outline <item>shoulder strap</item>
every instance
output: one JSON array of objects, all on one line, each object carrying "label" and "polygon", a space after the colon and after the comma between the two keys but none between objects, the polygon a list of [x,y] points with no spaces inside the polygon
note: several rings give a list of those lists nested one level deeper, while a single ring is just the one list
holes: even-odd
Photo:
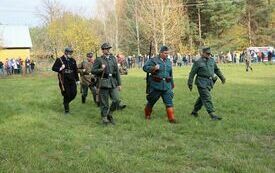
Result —
[{"label": "shoulder strap", "polygon": [[57,59],[61,60],[60,61],[63,66],[64,64],[61,58],[63,57],[61,57]]}]

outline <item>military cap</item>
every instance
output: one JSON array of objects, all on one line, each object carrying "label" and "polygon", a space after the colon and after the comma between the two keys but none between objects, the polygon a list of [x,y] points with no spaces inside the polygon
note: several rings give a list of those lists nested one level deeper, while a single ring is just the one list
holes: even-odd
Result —
[{"label": "military cap", "polygon": [[92,57],[93,56],[93,52],[90,52],[85,55],[88,57]]},{"label": "military cap", "polygon": [[206,53],[211,54],[211,50],[210,47],[204,47],[202,50],[203,53]]},{"label": "military cap", "polygon": [[73,51],[73,49],[69,47],[66,47],[64,51],[66,53],[72,53]]},{"label": "military cap", "polygon": [[101,47],[101,49],[108,49],[112,48],[110,44],[108,43],[103,43]]},{"label": "military cap", "polygon": [[170,49],[168,47],[163,45],[163,46],[160,47],[160,52],[168,51]]}]

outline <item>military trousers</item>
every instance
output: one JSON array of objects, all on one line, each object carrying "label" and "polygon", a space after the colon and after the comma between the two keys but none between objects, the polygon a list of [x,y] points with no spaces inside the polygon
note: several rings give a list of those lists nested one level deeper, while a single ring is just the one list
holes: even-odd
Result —
[{"label": "military trousers", "polygon": [[158,90],[151,88],[149,94],[147,96],[147,105],[152,108],[159,99],[161,97],[166,107],[173,107],[173,94],[172,90]]},{"label": "military trousers", "polygon": [[96,103],[96,87],[94,86],[81,85],[81,92],[83,97],[87,97],[88,95],[88,93],[89,87],[92,93],[94,102]]},{"label": "military trousers", "polygon": [[193,112],[198,112],[202,107],[203,106],[205,107],[208,113],[216,112],[215,111],[212,101],[211,94],[210,91],[212,90],[208,88],[204,88],[198,87],[199,96],[195,103]]},{"label": "military trousers", "polygon": [[[112,114],[112,110],[113,112],[117,106],[118,108],[120,101],[119,96],[119,92],[117,88],[100,88],[99,94],[100,100],[99,98],[100,102],[101,116],[104,117],[106,117]],[[112,101],[111,107],[109,107],[109,97]]]}]

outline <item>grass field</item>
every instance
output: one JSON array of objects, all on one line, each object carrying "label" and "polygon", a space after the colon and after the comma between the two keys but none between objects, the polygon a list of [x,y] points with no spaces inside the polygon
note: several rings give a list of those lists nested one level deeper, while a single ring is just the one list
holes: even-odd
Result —
[{"label": "grass field", "polygon": [[99,110],[92,101],[91,96],[86,104],[80,104],[80,93],[71,104],[71,115],[65,117],[63,113],[62,100],[57,84],[57,75],[51,72],[37,74],[33,76],[14,76],[0,80],[0,173],[12,172],[27,173],[33,172],[76,173],[88,172],[95,173],[181,173],[185,172],[212,173],[232,172],[237,173],[275,173],[275,65],[254,65],[254,71],[246,73],[243,65],[222,65],[220,67],[227,79],[227,83],[223,86],[219,80],[212,93],[217,114],[223,117],[223,121],[215,122],[211,121],[204,108],[199,113],[199,118],[195,119],[188,114],[192,111],[195,100],[198,94],[195,88],[191,93],[187,88],[186,83],[190,67],[174,69],[176,87],[174,93],[175,115],[179,123],[171,126],[167,121],[165,109],[161,100],[155,106],[150,123],[144,120],[143,110],[145,103],[145,83],[144,79],[145,73],[138,69],[130,70],[129,76],[122,76],[123,88],[121,95],[123,102],[127,104],[127,109],[114,113],[117,125],[104,127],[100,123],[100,115]]}]

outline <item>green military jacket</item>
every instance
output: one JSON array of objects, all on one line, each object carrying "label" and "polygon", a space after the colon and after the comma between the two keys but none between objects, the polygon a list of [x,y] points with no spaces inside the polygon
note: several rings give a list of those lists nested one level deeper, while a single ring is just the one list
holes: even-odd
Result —
[{"label": "green military jacket", "polygon": [[[95,62],[94,62],[92,70],[92,74],[96,75],[100,80],[99,80],[98,84],[100,88],[116,88],[116,87],[121,85],[121,80],[119,70],[116,59],[113,55],[109,55],[108,57],[104,55],[103,55],[100,57],[96,58]],[[102,68],[103,63],[106,66],[104,70]]]},{"label": "green military jacket", "polygon": [[[170,90],[174,87],[173,74],[172,69],[172,65],[171,61],[167,58],[164,60],[162,60],[158,55],[156,58],[152,58],[147,61],[143,67],[143,70],[148,73],[150,73],[149,81],[150,89],[162,90],[163,91]],[[154,67],[158,64],[160,66],[159,70],[155,71],[157,72],[152,72]]]},{"label": "green military jacket", "polygon": [[189,74],[188,85],[192,85],[193,84],[193,80],[196,74],[195,84],[199,87],[202,88],[207,88],[211,89],[212,88],[214,83],[213,82],[217,79],[216,74],[223,82],[225,79],[222,73],[218,67],[214,59],[212,58],[207,59],[207,58],[202,57],[195,61]]},{"label": "green military jacket", "polygon": [[82,61],[78,66],[78,73],[80,74],[81,80],[81,85],[83,85],[87,86],[92,85],[93,82],[95,82],[95,78],[94,75],[91,74],[91,70],[92,70],[93,63],[91,63],[87,61]]}]

